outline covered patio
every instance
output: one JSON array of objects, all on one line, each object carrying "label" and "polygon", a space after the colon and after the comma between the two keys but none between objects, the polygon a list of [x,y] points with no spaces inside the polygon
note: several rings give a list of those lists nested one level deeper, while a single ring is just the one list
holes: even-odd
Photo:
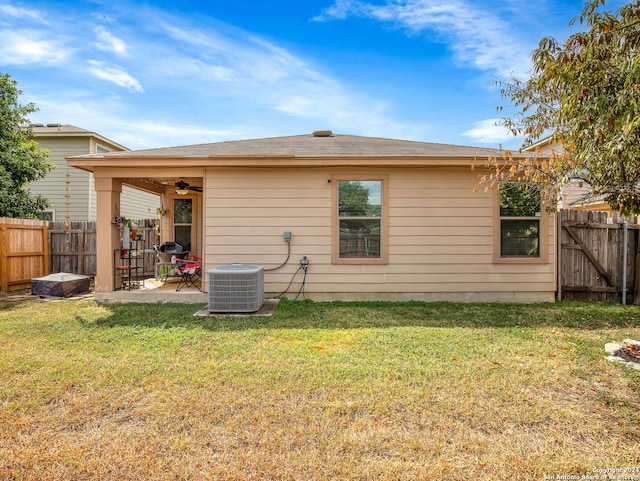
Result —
[{"label": "covered patio", "polygon": [[[175,167],[181,163],[176,159],[153,160],[154,166],[144,160],[130,163],[126,158],[118,158],[119,168],[110,167],[94,158],[88,164],[85,159],[69,158],[70,164],[93,173],[96,193],[96,264],[95,293],[97,302],[206,302],[206,280],[203,274],[199,286],[203,290],[189,286],[176,291],[177,282],[168,282],[162,286],[152,286],[148,274],[146,279],[141,275],[149,270],[147,265],[137,273],[137,266],[131,266],[131,253],[128,260],[121,259],[128,250],[135,251],[139,247],[142,253],[136,252],[135,256],[144,255],[147,263],[151,257],[148,252],[151,244],[159,245],[169,241],[179,243],[190,256],[203,258],[202,199],[204,172],[203,168],[185,166]],[[159,195],[161,199],[161,206],[158,210],[158,228],[155,233],[148,233],[155,239],[144,239],[143,243],[137,244],[123,233],[123,219],[121,215],[121,194],[123,185]],[[136,273],[137,277],[133,287],[127,285]],[[202,264],[202,273],[206,273],[206,266]],[[130,271],[123,275],[123,267]],[[154,254],[152,262],[157,262]]]}]

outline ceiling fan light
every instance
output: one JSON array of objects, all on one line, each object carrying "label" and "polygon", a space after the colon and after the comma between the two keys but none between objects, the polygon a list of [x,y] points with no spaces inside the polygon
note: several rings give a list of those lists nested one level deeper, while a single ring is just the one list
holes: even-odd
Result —
[{"label": "ceiling fan light", "polygon": [[188,186],[189,188],[189,184],[187,183],[182,179],[180,181],[175,184],[177,188],[176,190],[176,194],[181,195],[185,195],[189,193]]}]

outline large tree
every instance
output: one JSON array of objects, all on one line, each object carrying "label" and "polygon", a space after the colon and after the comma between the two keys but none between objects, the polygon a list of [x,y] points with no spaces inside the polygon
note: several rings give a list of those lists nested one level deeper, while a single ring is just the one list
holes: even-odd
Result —
[{"label": "large tree", "polygon": [[48,205],[47,200],[41,196],[32,194],[27,188],[32,181],[43,178],[55,166],[48,160],[48,151],[40,147],[32,138],[31,126],[28,116],[38,110],[32,103],[21,105],[18,98],[22,93],[17,87],[17,82],[11,79],[8,74],[0,74],[0,217],[25,218],[35,218],[37,213],[42,212]]},{"label": "large tree", "polygon": [[640,213],[640,2],[635,1],[612,13],[602,10],[606,0],[588,0],[580,16],[570,22],[589,27],[561,42],[549,37],[542,39],[537,49],[532,53],[533,68],[531,77],[527,81],[511,80],[502,82],[502,95],[511,101],[518,111],[516,115],[502,121],[516,135],[525,136],[525,147],[549,135],[552,141],[562,143],[564,154],[554,155],[548,161],[526,159],[511,165],[503,159],[495,159],[490,163],[496,169],[491,179],[497,181],[524,179],[539,183],[546,200],[554,199],[561,193],[563,185],[573,178],[578,178],[591,188],[592,194],[605,200],[613,209],[626,213]]}]

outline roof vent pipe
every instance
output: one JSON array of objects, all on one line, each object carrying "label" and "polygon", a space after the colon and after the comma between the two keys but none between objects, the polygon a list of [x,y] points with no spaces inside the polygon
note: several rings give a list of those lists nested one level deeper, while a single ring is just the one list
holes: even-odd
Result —
[{"label": "roof vent pipe", "polygon": [[330,130],[316,130],[312,133],[314,137],[329,137],[333,136],[333,132]]}]

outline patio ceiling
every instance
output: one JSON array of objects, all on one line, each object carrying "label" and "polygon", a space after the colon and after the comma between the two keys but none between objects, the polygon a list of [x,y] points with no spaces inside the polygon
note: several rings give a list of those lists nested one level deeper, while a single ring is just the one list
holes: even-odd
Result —
[{"label": "patio ceiling", "polygon": [[196,192],[201,192],[203,185],[203,179],[199,177],[176,177],[172,176],[168,177],[164,176],[150,178],[148,177],[122,178],[123,185],[125,185],[148,192],[159,194],[167,193],[168,190],[175,189],[178,182],[183,181],[189,184],[189,190]]}]

